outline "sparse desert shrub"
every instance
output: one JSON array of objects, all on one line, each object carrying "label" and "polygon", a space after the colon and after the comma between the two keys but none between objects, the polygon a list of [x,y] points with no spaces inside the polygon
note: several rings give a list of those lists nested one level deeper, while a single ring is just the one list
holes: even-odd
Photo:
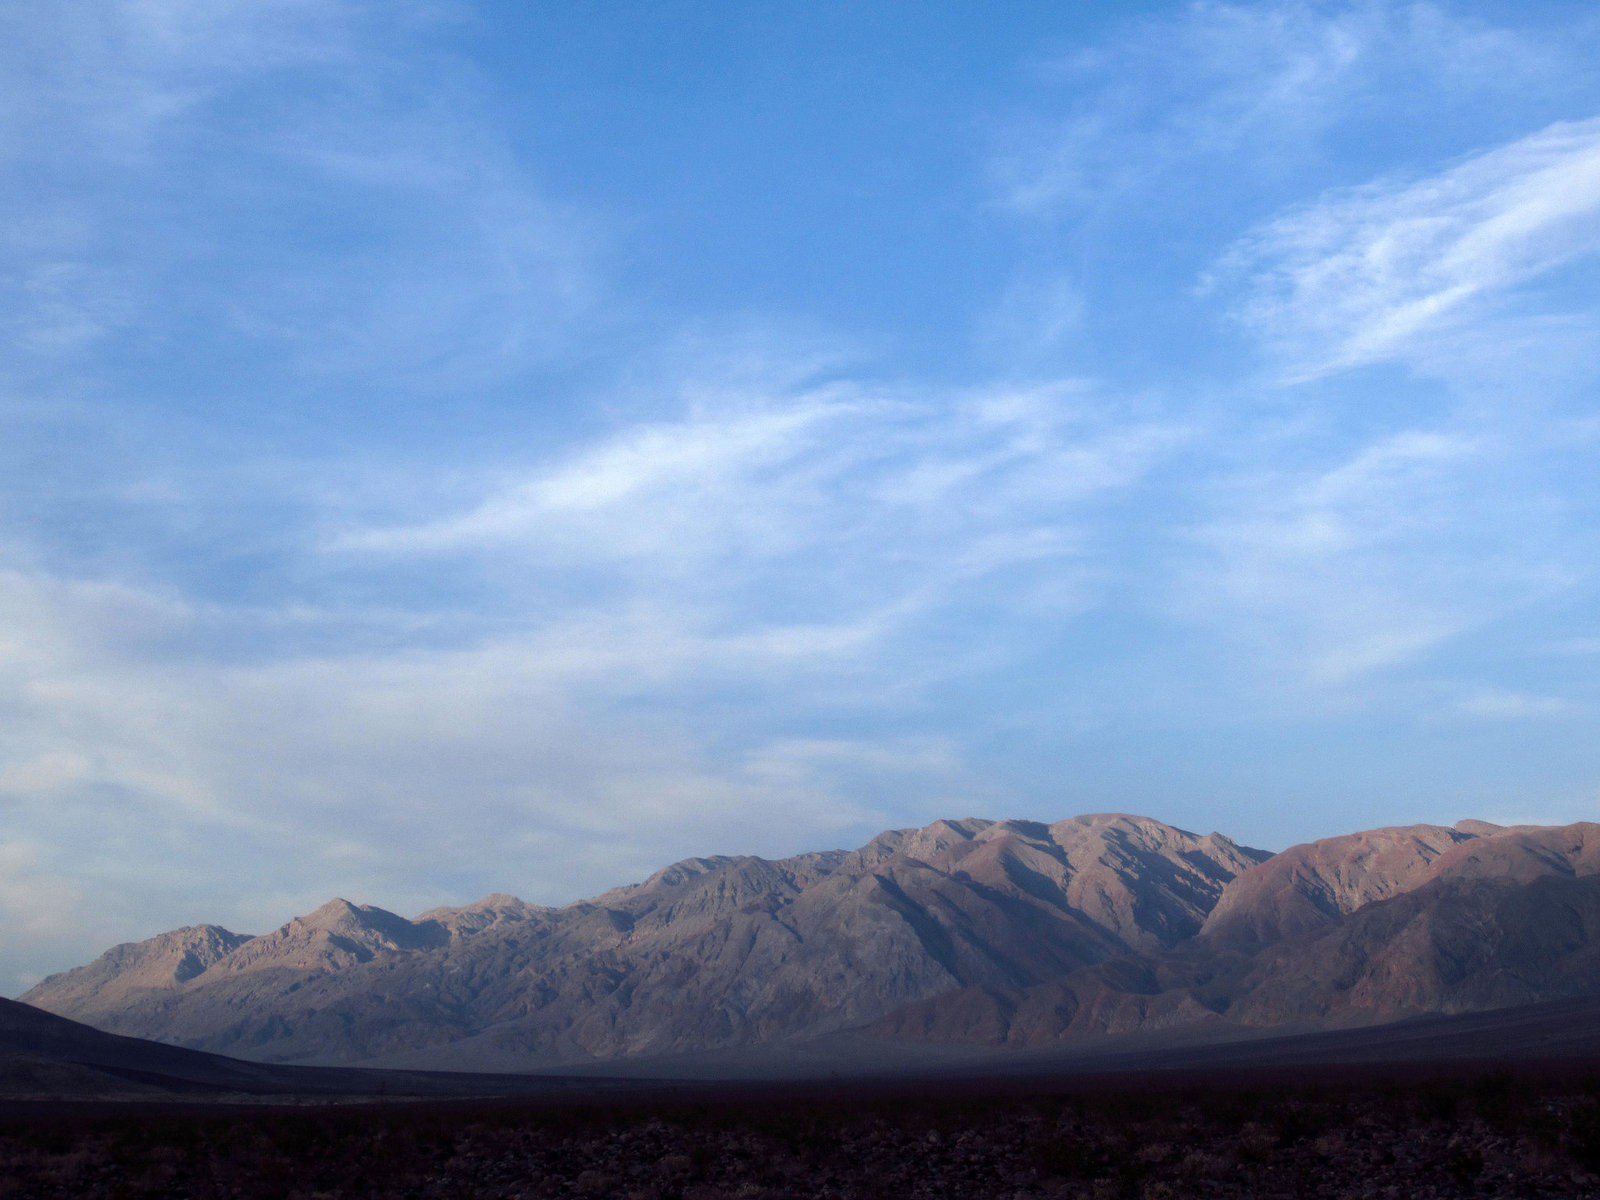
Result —
[{"label": "sparse desert shrub", "polygon": [[1319,1155],[1329,1158],[1335,1158],[1345,1153],[1349,1143],[1345,1134],[1341,1132],[1331,1132],[1318,1135],[1312,1143],[1314,1149]]},{"label": "sparse desert shrub", "polygon": [[1276,1130],[1259,1121],[1247,1122],[1240,1130],[1236,1141],[1239,1160],[1249,1163],[1258,1163],[1265,1162],[1279,1145],[1279,1139]]},{"label": "sparse desert shrub", "polygon": [[1189,1150],[1178,1163],[1178,1171],[1181,1176],[1191,1179],[1205,1179],[1219,1177],[1227,1173],[1232,1164],[1231,1159],[1219,1153],[1202,1150]]},{"label": "sparse desert shrub", "polygon": [[1570,1118],[1569,1146],[1573,1157],[1585,1170],[1600,1174],[1600,1103],[1592,1100],[1575,1107]]},{"label": "sparse desert shrub", "polygon": [[693,1169],[693,1161],[688,1155],[673,1153],[663,1156],[656,1164],[655,1173],[659,1179],[665,1182],[681,1181],[690,1175]]},{"label": "sparse desert shrub", "polygon": [[1103,1149],[1080,1137],[1060,1137],[1047,1140],[1034,1149],[1035,1162],[1042,1173],[1066,1179],[1086,1179],[1104,1174],[1109,1164],[1107,1155]]},{"label": "sparse desert shrub", "polygon": [[1319,1135],[1327,1125],[1323,1112],[1298,1104],[1279,1107],[1274,1118],[1274,1130],[1277,1146],[1290,1147],[1301,1141]]},{"label": "sparse desert shrub", "polygon": [[[1600,1195],[1582,1173],[1600,1166],[1600,1102],[1572,1087],[1490,1078],[1449,1084],[1331,1090],[1257,1089],[1255,1110],[1225,1087],[1210,1096],[1128,1098],[1098,1091],[1055,1098],[951,1097],[792,1103],[529,1107],[406,1106],[189,1115],[131,1114],[114,1119],[0,1124],[0,1196],[7,1200],[92,1200],[183,1197],[194,1200],[649,1200],[811,1200],[824,1194],[859,1200],[911,1197],[1028,1197],[1037,1200],[1160,1200],[1294,1195],[1319,1200],[1351,1196]],[[1523,1115],[1505,1132],[1480,1114],[1519,1109]],[[1433,1116],[1441,1090],[1459,1097],[1454,1119]]]},{"label": "sparse desert shrub", "polygon": [[1471,1147],[1459,1147],[1451,1152],[1445,1164],[1446,1173],[1451,1180],[1461,1186],[1471,1185],[1482,1174],[1485,1164],[1483,1154],[1478,1149]]},{"label": "sparse desert shrub", "polygon": [[574,1189],[579,1195],[587,1197],[600,1197],[608,1195],[616,1188],[618,1181],[610,1174],[595,1170],[585,1170],[579,1174],[574,1182]]},{"label": "sparse desert shrub", "polygon": [[1525,1177],[1535,1177],[1561,1170],[1569,1166],[1570,1160],[1553,1145],[1543,1140],[1525,1140],[1519,1145],[1515,1160],[1517,1175]]},{"label": "sparse desert shrub", "polygon": [[1461,1113],[1467,1090],[1464,1085],[1454,1082],[1433,1084],[1423,1089],[1419,1095],[1421,1111],[1429,1119],[1440,1121],[1452,1121]]}]

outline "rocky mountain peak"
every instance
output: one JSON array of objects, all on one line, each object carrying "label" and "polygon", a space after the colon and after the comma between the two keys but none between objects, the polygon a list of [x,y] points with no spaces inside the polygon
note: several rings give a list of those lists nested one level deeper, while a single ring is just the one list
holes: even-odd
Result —
[{"label": "rocky mountain peak", "polygon": [[341,897],[335,897],[309,914],[294,918],[284,927],[297,926],[309,930],[321,930],[331,932],[344,932],[368,929],[367,911],[372,906],[358,906]]},{"label": "rocky mountain peak", "polygon": [[475,936],[485,930],[537,921],[553,910],[530,904],[514,896],[503,893],[494,893],[468,905],[459,907],[440,907],[421,914],[411,925],[422,928],[435,927],[444,930],[448,938],[458,939]]},{"label": "rocky mountain peak", "polygon": [[122,1005],[143,994],[176,988],[199,976],[250,940],[252,935],[234,933],[218,925],[206,924],[178,928],[142,942],[121,944],[110,949],[93,962],[76,970],[51,976],[32,989],[36,992],[42,989],[60,997],[62,1004],[93,1001],[110,1006]]}]

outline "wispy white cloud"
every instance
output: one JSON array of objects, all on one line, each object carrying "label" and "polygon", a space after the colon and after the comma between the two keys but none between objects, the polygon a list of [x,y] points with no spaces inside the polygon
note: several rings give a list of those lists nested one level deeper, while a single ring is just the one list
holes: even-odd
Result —
[{"label": "wispy white cloud", "polygon": [[[995,167],[1002,202],[1020,212],[1049,215],[1122,207],[1136,194],[1149,203],[1193,203],[1197,192],[1209,189],[1218,163],[1257,181],[1292,178],[1316,158],[1323,139],[1339,127],[1368,120],[1379,105],[1396,121],[1414,112],[1439,112],[1491,95],[1535,92],[1561,73],[1550,48],[1527,36],[1465,18],[1440,5],[1376,2],[1336,6],[1281,0],[1263,4],[1189,3],[1176,12],[1129,22],[1117,39],[1039,64],[1038,77],[1061,101],[1010,127]],[[1182,173],[1182,187],[1174,193],[1163,186]]]},{"label": "wispy white cloud", "polygon": [[1547,653],[1565,656],[1586,656],[1600,654],[1600,636],[1583,636],[1559,640],[1545,647]]},{"label": "wispy white cloud", "polygon": [[1456,702],[1456,710],[1466,716],[1488,720],[1517,720],[1540,719],[1573,715],[1574,707],[1571,702],[1559,697],[1537,695],[1494,689],[1475,689]]},{"label": "wispy white cloud", "polygon": [[705,517],[718,524],[736,524],[757,515],[736,503],[721,510],[721,523],[713,510],[737,497],[749,501],[754,480],[763,473],[794,462],[825,445],[825,426],[834,425],[854,406],[822,395],[779,410],[698,417],[630,428],[527,481],[497,491],[469,512],[406,528],[357,530],[340,536],[333,548],[387,553],[430,553],[530,541],[568,542],[568,550],[583,557],[628,557],[640,553],[683,552],[692,550],[683,540],[707,534]]},{"label": "wispy white cloud", "polygon": [[1229,637],[1253,648],[1268,675],[1330,688],[1356,683],[1384,670],[1419,661],[1451,640],[1571,583],[1563,549],[1526,535],[1527,510],[1474,502],[1468,497],[1500,494],[1492,482],[1503,447],[1472,433],[1413,430],[1382,437],[1342,456],[1304,467],[1241,472],[1220,483],[1211,500],[1224,514],[1196,529],[1197,544],[1206,552],[1178,576],[1181,595],[1177,610],[1225,629]]},{"label": "wispy white cloud", "polygon": [[15,103],[0,113],[0,143],[11,182],[0,214],[0,295],[5,301],[3,369],[45,360],[58,381],[64,369],[92,377],[96,352],[131,344],[145,357],[210,351],[255,362],[252,378],[226,381],[230,394],[270,395],[286,373],[338,376],[397,389],[484,386],[551,355],[598,299],[594,260],[604,239],[601,219],[548,196],[474,109],[475,93],[458,62],[417,53],[445,6],[418,2],[375,7],[332,0],[205,4],[89,0],[85,4],[14,6],[1,18],[0,84]]},{"label": "wispy white cloud", "polygon": [[1243,322],[1283,356],[1290,380],[1304,380],[1341,369],[1412,356],[1421,342],[1462,321],[1482,318],[1485,303],[1574,259],[1600,249],[1600,119],[1560,123],[1425,179],[1405,182],[1384,181],[1329,195],[1310,207],[1275,220],[1240,243],[1223,264],[1221,275],[1242,278],[1248,293],[1240,311]]},{"label": "wispy white cloud", "polygon": [[1084,552],[1081,512],[1143,478],[1189,436],[1177,422],[1125,416],[1079,384],[994,389],[950,397],[921,397],[833,382],[739,397],[716,408],[699,401],[679,418],[638,423],[494,489],[468,510],[412,524],[347,529],[331,539],[330,552],[385,557],[493,552],[550,570],[616,565],[645,576],[650,594],[659,599],[664,584],[704,597],[705,592],[758,590],[799,568],[816,612],[883,613],[1010,565],[1053,558],[1065,562]]}]

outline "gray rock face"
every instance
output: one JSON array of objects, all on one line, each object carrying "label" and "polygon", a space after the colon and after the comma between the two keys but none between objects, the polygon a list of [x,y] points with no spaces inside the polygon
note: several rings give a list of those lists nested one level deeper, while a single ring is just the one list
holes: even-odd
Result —
[{"label": "gray rock face", "polygon": [[373,1061],[409,1064],[522,1065],[733,1046],[810,1037],[868,1024],[907,1004],[965,988],[1023,990],[1117,956],[1161,953],[1195,936],[1230,881],[1269,857],[1216,834],[1196,836],[1145,818],[1101,814],[1045,824],[969,819],[886,833],[858,850],[813,853],[775,862],[752,857],[691,859],[666,868],[644,882],[561,908],[538,907],[503,895],[411,920],[339,900],[256,939],[217,931],[216,952],[198,972],[126,970],[124,964],[166,961],[183,931],[115,950],[88,966],[47,979],[26,995],[26,1002],[112,1031],[269,1061]]}]

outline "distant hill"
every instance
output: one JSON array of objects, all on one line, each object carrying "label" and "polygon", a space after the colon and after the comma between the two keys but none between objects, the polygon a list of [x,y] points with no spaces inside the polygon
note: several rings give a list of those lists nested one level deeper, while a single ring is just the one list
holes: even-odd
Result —
[{"label": "distant hill", "polygon": [[357,1091],[361,1072],[271,1067],[103,1032],[18,1002],[0,999],[0,1097],[31,1096],[137,1099],[224,1094],[247,1095]]},{"label": "distant hill", "polygon": [[575,1097],[593,1098],[640,1089],[634,1080],[587,1080],[528,1074],[496,1075],[264,1064],[107,1033],[13,1000],[0,999],[0,1102],[51,1100],[154,1101],[296,1102],[335,1098],[445,1099],[506,1097],[563,1101]]},{"label": "distant hill", "polygon": [[538,907],[505,895],[408,919],[340,899],[257,938],[199,925],[112,950],[90,965],[46,979],[22,999],[105,1030],[263,1061],[499,1070],[813,1042],[846,1033],[899,1044],[1040,1047],[1092,1042],[1110,1032],[1229,1038],[1254,1030],[1337,1028],[1600,994],[1600,825],[1504,829],[1479,822],[1366,831],[1268,855],[1216,834],[1198,836],[1146,818],[1103,813],[1048,824],[970,819],[884,833],[859,849],[817,852],[775,862],[753,857],[689,858],[635,885],[561,908]]}]

